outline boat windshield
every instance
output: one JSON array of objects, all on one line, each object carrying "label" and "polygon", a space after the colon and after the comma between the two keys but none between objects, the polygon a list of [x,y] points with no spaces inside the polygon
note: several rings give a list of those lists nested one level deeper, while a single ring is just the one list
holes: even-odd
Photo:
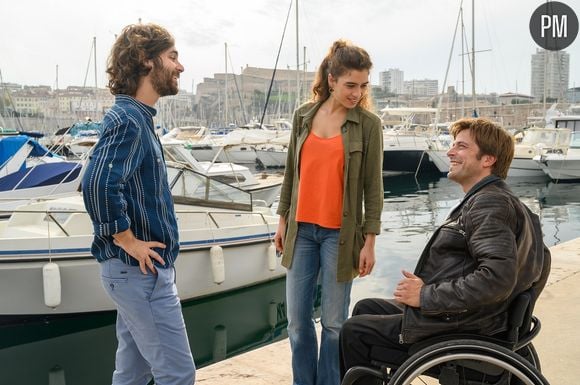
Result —
[{"label": "boat windshield", "polygon": [[172,162],[167,162],[168,180],[176,204],[183,204],[231,209],[243,211],[252,211],[252,199],[251,194],[238,188],[228,184],[222,183],[199,173],[184,165]]},{"label": "boat windshield", "polygon": [[576,117],[560,117],[554,119],[555,121],[555,127],[558,128],[568,128],[572,131],[580,131],[580,118]]}]

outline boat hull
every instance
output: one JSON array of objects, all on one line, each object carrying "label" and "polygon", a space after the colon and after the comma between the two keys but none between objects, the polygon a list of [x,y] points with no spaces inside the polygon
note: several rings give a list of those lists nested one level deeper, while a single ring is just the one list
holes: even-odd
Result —
[{"label": "boat hull", "polygon": [[[508,171],[508,177],[545,177],[545,173],[533,158],[527,157],[514,157]],[[446,151],[438,150],[429,150],[428,153],[429,157],[440,172],[445,173],[449,172],[449,160]]]},{"label": "boat hull", "polygon": [[225,148],[218,146],[207,146],[195,145],[191,148],[191,152],[195,159],[199,161],[208,161],[213,162],[213,161],[229,163],[244,164],[255,164],[257,159],[255,150],[252,146],[248,145],[233,146]]},{"label": "boat hull", "polygon": [[431,160],[426,152],[422,150],[402,149],[384,149],[383,166],[383,171],[389,171],[414,173],[418,170],[422,173],[438,173],[440,172]]},{"label": "boat hull", "polygon": [[520,157],[514,157],[508,171],[508,177],[545,177],[546,175],[538,163],[533,160],[533,158],[527,157],[526,158]]},{"label": "boat hull", "polygon": [[262,167],[267,168],[281,168],[285,167],[286,160],[287,156],[287,151],[268,150],[256,149],[257,163],[261,165]]},{"label": "boat hull", "polygon": [[[100,277],[100,265],[90,254],[86,248],[78,248],[67,253],[53,253],[50,260],[58,265],[60,272],[61,304],[54,308],[47,307],[44,302],[43,279],[42,270],[49,258],[33,260],[26,256],[15,258],[7,258],[4,254],[0,269],[0,290],[4,293],[19,293],[15,295],[0,295],[0,317],[6,316],[70,314],[114,310],[114,305],[102,287]],[[185,301],[216,294],[268,281],[285,275],[285,269],[280,266],[280,261],[277,257],[274,270],[270,270],[268,258],[271,234],[265,233],[258,236],[246,234],[242,231],[237,231],[229,237],[202,242],[207,245],[199,245],[197,241],[186,242],[182,247],[176,263],[176,283],[180,299]],[[212,243],[222,245],[225,270],[225,280],[219,284],[214,281],[209,249]]]},{"label": "boat hull", "polygon": [[572,182],[576,181],[580,181],[580,156],[575,156],[559,154],[550,154],[535,158],[536,162],[549,177],[554,180],[568,181]]}]

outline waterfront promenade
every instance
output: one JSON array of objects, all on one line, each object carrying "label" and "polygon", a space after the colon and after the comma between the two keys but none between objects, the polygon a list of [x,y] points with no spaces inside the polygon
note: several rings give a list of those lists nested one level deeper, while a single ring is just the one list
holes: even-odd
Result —
[{"label": "waterfront promenade", "polygon": [[[534,344],[540,357],[543,373],[551,385],[575,384],[580,377],[580,366],[578,362],[580,355],[580,238],[552,247],[552,268],[548,282],[535,308],[535,313],[541,321],[542,329],[539,336],[534,339]],[[287,339],[223,361],[198,370],[196,383],[207,385],[236,384],[241,385],[290,385],[292,381],[289,343]]]}]

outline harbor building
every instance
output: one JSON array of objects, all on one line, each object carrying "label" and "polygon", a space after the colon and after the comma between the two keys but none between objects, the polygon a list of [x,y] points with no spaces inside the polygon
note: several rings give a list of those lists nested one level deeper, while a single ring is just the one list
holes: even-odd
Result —
[{"label": "harbor building", "polygon": [[563,101],[569,86],[569,75],[570,55],[564,51],[550,51],[541,49],[537,49],[535,54],[531,55],[531,95],[538,99],[544,99],[544,95],[547,100],[554,101]]},{"label": "harbor building", "polygon": [[421,80],[414,80],[404,81],[404,94],[412,96],[434,96],[438,95],[438,80],[428,79],[423,79]]},{"label": "harbor building", "polygon": [[252,120],[259,120],[263,112],[269,94],[268,105],[265,122],[272,118],[285,117],[291,117],[295,109],[302,103],[310,98],[310,90],[316,73],[303,70],[298,71],[290,69],[276,69],[274,75],[274,69],[245,66],[240,74],[230,73],[215,73],[212,78],[204,78],[202,82],[197,85],[195,97],[196,112],[200,119],[208,124],[215,121],[225,126],[231,123],[244,124]]},{"label": "harbor building", "polygon": [[383,91],[390,93],[399,95],[404,93],[404,71],[396,68],[386,70],[379,73],[379,84]]}]

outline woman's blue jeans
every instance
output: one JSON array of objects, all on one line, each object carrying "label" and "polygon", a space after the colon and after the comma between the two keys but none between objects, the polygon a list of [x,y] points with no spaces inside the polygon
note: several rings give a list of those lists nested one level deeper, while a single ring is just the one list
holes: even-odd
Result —
[{"label": "woman's blue jeans", "polygon": [[[293,385],[340,385],[339,354],[339,333],[343,323],[347,319],[352,282],[337,282],[337,269],[339,230],[326,228],[313,224],[299,222],[292,263],[287,273],[286,285],[288,332],[292,353]],[[321,323],[322,327],[320,351],[319,354],[313,316],[314,302],[318,280],[322,288],[321,306]]]}]

